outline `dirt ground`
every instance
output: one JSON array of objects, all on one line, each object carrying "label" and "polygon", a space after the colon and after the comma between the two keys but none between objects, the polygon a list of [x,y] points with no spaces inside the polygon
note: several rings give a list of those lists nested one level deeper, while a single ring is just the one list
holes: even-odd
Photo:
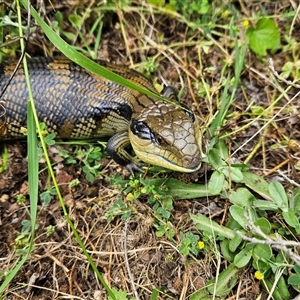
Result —
[{"label": "dirt ground", "polygon": [[[120,199],[126,202],[125,188],[116,179],[130,179],[130,173],[105,156],[99,161],[103,167],[93,182],[87,181],[80,158],[76,158],[74,163],[68,165],[61,153],[61,148],[69,152],[81,150],[86,151],[85,146],[63,145],[56,144],[49,148],[49,153],[62,194],[70,216],[90,255],[109,286],[126,291],[128,297],[134,297],[133,281],[140,299],[150,299],[154,289],[160,288],[160,296],[156,299],[188,299],[191,294],[206,285],[207,281],[216,275],[216,264],[221,263],[221,269],[226,268],[226,261],[216,257],[214,253],[200,253],[197,257],[189,258],[179,253],[180,232],[189,230],[192,226],[188,213],[213,215],[213,220],[224,223],[228,216],[228,202],[217,197],[175,201],[169,224],[176,233],[172,240],[164,236],[158,237],[154,226],[155,216],[152,205],[148,203],[147,195],[142,195],[132,203],[127,202],[133,212],[127,222],[118,216],[108,223],[109,212]],[[63,32],[79,36],[73,44],[84,49],[87,41],[92,46],[95,42],[95,36],[90,33],[90,28],[97,18],[102,17],[103,26],[97,58],[121,64],[125,64],[145,73],[142,63],[148,57],[156,57],[157,67],[151,77],[157,83],[167,82],[181,92],[182,101],[194,110],[204,127],[218,109],[214,100],[223,91],[219,81],[225,63],[232,69],[234,58],[234,50],[221,25],[219,34],[213,32],[210,40],[205,37],[205,30],[198,28],[192,29],[180,20],[161,13],[155,13],[144,3],[144,11],[137,9],[141,2],[134,2],[129,9],[110,11],[100,8],[109,5],[105,2],[73,1],[52,1],[53,7],[45,0],[44,18],[49,24],[55,20],[55,13],[59,11],[64,20],[60,33],[66,39]],[[46,206],[41,198],[38,208],[37,227],[34,249],[29,259],[10,283],[4,299],[107,299],[107,294],[90,267],[69,226],[55,195],[50,195],[51,201]],[[22,248],[24,220],[29,220],[29,200],[27,158],[27,144],[23,141],[10,141],[0,143],[0,165],[5,165],[4,154],[8,150],[8,166],[0,175],[0,269],[3,281],[5,272],[13,267]],[[282,163],[281,170],[296,182],[300,182],[300,173],[291,162],[299,156],[299,147],[293,143],[277,149],[270,147],[284,136],[291,140],[300,141],[299,112],[295,113],[300,104],[296,99],[296,103],[281,113],[281,117],[271,129],[249,141],[262,124],[256,124],[236,134],[226,141],[232,153],[241,145],[248,141],[233,159],[243,161],[261,140],[263,145],[250,161],[251,170],[265,176],[267,180],[278,179],[288,187],[292,183],[272,170]],[[274,85],[273,76],[269,70],[265,59],[259,59],[249,51],[246,56],[245,67],[235,101],[230,112],[233,116],[224,125],[220,134],[235,130],[249,122],[249,102],[258,107],[266,107],[280,92]],[[250,266],[239,274],[240,280],[228,299],[256,299],[262,292],[260,284],[252,275],[253,271]],[[280,3],[251,3],[239,1],[233,4],[241,17],[247,18],[260,11],[264,11],[271,15],[279,14],[291,4],[287,1]],[[28,39],[27,51],[33,56],[60,55],[38,28]],[[157,173],[156,177],[176,178],[188,183],[206,183],[211,173],[210,167],[204,164],[200,170],[192,174],[168,173]],[[40,164],[39,193],[47,192],[52,185],[45,161],[41,159]],[[81,16],[87,14],[85,22],[80,31],[86,39],[81,38],[69,21],[68,16],[75,13]],[[272,55],[275,69],[279,71],[292,54],[280,51]],[[210,100],[206,99],[193,82],[201,82],[201,76],[210,84],[212,95]],[[283,33],[288,20],[277,19],[278,25]],[[199,50],[199,44],[214,41],[209,46],[209,51]],[[299,41],[299,20],[294,29],[294,38]],[[69,188],[69,183],[77,178],[80,184]],[[293,88],[287,92],[289,96],[296,94],[297,90]],[[203,65],[199,66],[199,54]],[[51,234],[47,234],[52,228],[56,228]],[[12,12],[5,7],[6,13]],[[17,51],[11,50],[12,56]],[[220,4],[216,1],[217,10]]]}]

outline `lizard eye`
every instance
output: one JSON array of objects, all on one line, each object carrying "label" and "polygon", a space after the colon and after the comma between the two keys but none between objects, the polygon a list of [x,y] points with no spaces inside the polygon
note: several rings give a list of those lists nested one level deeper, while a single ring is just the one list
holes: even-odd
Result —
[{"label": "lizard eye", "polygon": [[165,143],[165,141],[162,136],[161,136],[157,134],[156,136],[155,134],[156,141],[159,145],[160,143],[160,145]]}]

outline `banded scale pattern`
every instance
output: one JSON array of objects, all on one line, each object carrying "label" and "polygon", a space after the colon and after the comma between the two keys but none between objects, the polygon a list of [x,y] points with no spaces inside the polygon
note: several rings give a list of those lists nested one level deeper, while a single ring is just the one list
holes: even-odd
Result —
[{"label": "banded scale pattern", "polygon": [[[115,84],[100,77],[92,76],[85,70],[68,60],[56,60],[49,58],[29,59],[29,69],[33,93],[40,122],[45,122],[49,131],[54,133],[61,138],[80,138],[110,136],[121,129],[126,129],[132,113],[132,105],[128,98],[133,96],[124,87]],[[23,71],[21,68],[14,77],[1,100],[5,103],[7,123],[7,131],[6,138],[22,137],[21,127],[26,127],[26,114],[28,95]],[[0,70],[1,74],[0,89],[2,89],[13,71],[14,66],[3,64]]]},{"label": "banded scale pattern", "polygon": [[[108,152],[114,160],[132,170],[139,169],[135,161],[125,149],[130,143],[138,156],[145,162],[184,172],[192,172],[199,168],[201,160],[201,140],[199,127],[192,113],[174,105],[155,99],[91,73],[65,58],[35,58],[28,61],[31,84],[39,121],[45,123],[48,131],[53,132],[60,138],[94,138],[106,136],[111,137],[107,146]],[[0,139],[4,140],[23,137],[22,127],[26,127],[26,114],[28,94],[23,70],[21,67],[14,76],[0,101]],[[143,75],[128,68],[103,62],[98,62],[110,70],[147,89],[156,92],[155,88]],[[0,67],[0,89],[2,90],[14,70],[15,64],[4,63]],[[168,87],[163,95],[167,98],[175,99],[173,89]]]}]

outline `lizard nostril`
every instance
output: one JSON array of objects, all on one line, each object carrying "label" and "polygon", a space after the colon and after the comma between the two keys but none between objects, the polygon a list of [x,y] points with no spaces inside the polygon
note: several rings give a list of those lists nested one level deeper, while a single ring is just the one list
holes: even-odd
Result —
[{"label": "lizard nostril", "polygon": [[183,158],[184,165],[185,164],[189,164],[190,163],[190,159],[187,157]]},{"label": "lizard nostril", "polygon": [[200,159],[198,157],[190,156],[185,156],[182,160],[183,166],[191,168],[198,166],[200,163]]}]

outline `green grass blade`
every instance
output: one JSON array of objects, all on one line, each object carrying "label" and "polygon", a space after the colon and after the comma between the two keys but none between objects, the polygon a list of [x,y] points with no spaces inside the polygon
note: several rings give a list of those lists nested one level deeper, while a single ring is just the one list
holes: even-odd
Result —
[{"label": "green grass blade", "polygon": [[[67,57],[73,61],[77,64],[97,75],[104,77],[114,82],[116,82],[127,87],[138,91],[142,93],[160,99],[167,100],[160,96],[159,95],[148,90],[140,87],[120,76],[99,65],[95,62],[89,59],[80,53],[75,50],[72,46],[68,44],[51,29],[40,17],[35,9],[31,5],[31,14],[41,27],[46,35],[53,44]],[[26,9],[28,6],[28,0],[20,0],[20,1]]]},{"label": "green grass blade", "polygon": [[[22,267],[28,258],[33,248],[34,243],[35,229],[37,211],[38,193],[38,159],[37,150],[36,127],[36,123],[34,117],[32,103],[32,92],[31,92],[29,76],[25,58],[24,63],[24,68],[25,76],[27,84],[30,101],[28,103],[28,116],[27,120],[28,132],[27,142],[28,150],[28,180],[30,196],[30,212],[31,232],[29,244],[23,257],[17,264],[10,272],[3,282],[0,287],[0,297],[7,286],[13,279]],[[21,23],[21,15],[19,3],[17,0],[17,7],[19,27],[19,33],[22,38],[23,35]],[[21,47],[22,51],[25,51],[24,39],[20,38]]]},{"label": "green grass blade", "polygon": [[235,74],[232,91],[230,97],[229,96],[228,90],[230,86],[230,76],[227,77],[225,84],[224,89],[221,96],[221,104],[220,109],[218,113],[212,123],[209,129],[209,137],[213,137],[216,133],[222,126],[229,108],[234,101],[236,92],[240,81],[240,76],[242,71],[244,67],[244,63],[246,52],[248,48],[246,44],[242,46],[240,48],[237,41],[235,48],[236,58],[234,68],[234,76]]},{"label": "green grass blade", "polygon": [[[26,77],[28,87],[29,97],[32,105],[29,105],[29,117],[30,127],[35,122],[34,130],[30,129],[35,135],[35,128],[37,127],[41,142],[44,154],[51,177],[54,185],[57,192],[58,197],[66,219],[71,228],[76,240],[80,246],[84,253],[89,263],[96,274],[101,283],[108,293],[112,300],[116,300],[115,296],[105,281],[103,277],[100,273],[87,251],[68,214],[57,183],[51,164],[47,151],[47,147],[46,145],[40,129],[37,114],[35,108],[31,90],[30,87],[30,83],[26,61],[26,58],[24,58],[24,69]],[[81,54],[76,52],[72,47],[67,44],[60,38],[61,42],[60,44],[62,48],[69,55],[65,55],[70,58],[75,58],[74,62],[75,61],[83,57],[83,64],[85,60],[89,63],[91,63],[92,67],[98,67],[98,65],[92,61],[87,59]],[[31,5],[31,12],[33,16],[37,21],[41,23],[42,28],[48,31],[48,36],[50,40],[54,37],[58,37],[46,23],[39,17],[37,13]],[[24,0],[20,0],[26,9],[28,6],[28,1]],[[31,166],[33,172],[31,176],[34,177],[32,180],[38,182],[35,177],[34,172],[34,165]],[[104,72],[113,73],[103,68],[100,68],[106,71]],[[35,187],[33,187],[33,191],[35,194]],[[37,154],[35,154],[35,159],[37,158]],[[102,72],[100,76],[103,76]],[[34,221],[37,219],[34,217]],[[21,20],[19,22],[21,25]]]},{"label": "green grass blade", "polygon": [[[33,237],[35,233],[35,228],[37,211],[38,195],[38,158],[36,130],[36,126],[33,111],[32,104],[29,100],[27,110],[27,122],[28,134],[27,138],[28,164],[28,178],[30,198],[30,206],[31,228],[31,236]],[[31,242],[33,243],[33,239]]]},{"label": "green grass blade", "polygon": [[213,137],[223,124],[226,114],[230,104],[229,99],[228,92],[230,80],[230,77],[228,76],[225,83],[224,89],[221,95],[221,104],[220,109],[213,121],[208,131],[209,133],[209,137]]},{"label": "green grass blade", "polygon": [[17,264],[9,273],[6,277],[2,284],[1,283],[0,290],[0,299],[4,296],[3,294],[6,288],[16,275],[24,264],[29,256],[29,250]]}]

